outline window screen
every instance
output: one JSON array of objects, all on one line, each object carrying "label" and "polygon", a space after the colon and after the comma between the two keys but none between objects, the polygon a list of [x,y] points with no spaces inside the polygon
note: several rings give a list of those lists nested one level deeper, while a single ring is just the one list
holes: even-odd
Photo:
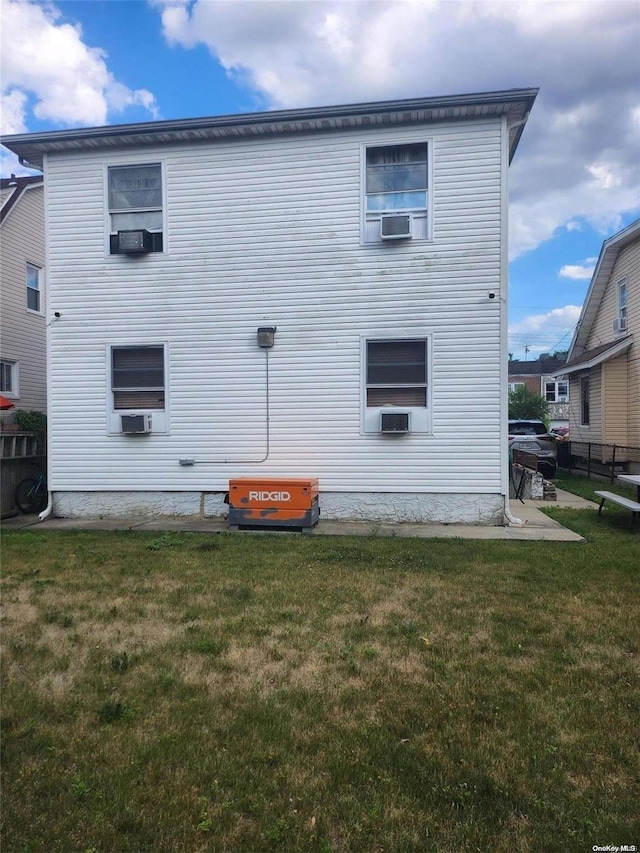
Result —
[{"label": "window screen", "polygon": [[367,341],[366,391],[367,407],[390,405],[427,407],[427,345],[425,339],[411,340]]},{"label": "window screen", "polygon": [[141,347],[113,347],[112,352],[112,388],[114,409],[164,409],[165,403],[164,346],[143,346]]}]

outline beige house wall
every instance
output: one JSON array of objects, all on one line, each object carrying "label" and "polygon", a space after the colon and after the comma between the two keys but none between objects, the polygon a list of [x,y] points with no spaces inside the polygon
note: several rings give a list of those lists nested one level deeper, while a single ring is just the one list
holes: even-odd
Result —
[{"label": "beige house wall", "polygon": [[[30,187],[24,191],[0,226],[0,253],[2,310],[0,336],[0,357],[17,365],[17,393],[8,395],[12,398],[16,409],[46,411],[46,405],[45,284],[44,190],[41,185]],[[27,305],[27,291],[26,268],[27,262],[40,268],[40,312],[30,311]]]}]

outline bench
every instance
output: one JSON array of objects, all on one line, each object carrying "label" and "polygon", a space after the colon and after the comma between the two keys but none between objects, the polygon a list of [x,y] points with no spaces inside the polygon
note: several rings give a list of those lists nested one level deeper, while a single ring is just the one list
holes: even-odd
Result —
[{"label": "bench", "polygon": [[609,501],[630,510],[631,514],[629,526],[631,528],[636,515],[640,512],[640,503],[608,491],[595,491],[595,495],[601,498],[598,514],[600,517],[605,501]]}]

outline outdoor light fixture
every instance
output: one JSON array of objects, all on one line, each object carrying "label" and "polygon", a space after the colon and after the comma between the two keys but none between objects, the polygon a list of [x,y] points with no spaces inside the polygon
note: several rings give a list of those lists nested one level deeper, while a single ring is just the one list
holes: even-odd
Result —
[{"label": "outdoor light fixture", "polygon": [[266,326],[257,328],[257,345],[261,348],[267,349],[273,347],[274,343],[274,338],[276,330],[276,326]]}]

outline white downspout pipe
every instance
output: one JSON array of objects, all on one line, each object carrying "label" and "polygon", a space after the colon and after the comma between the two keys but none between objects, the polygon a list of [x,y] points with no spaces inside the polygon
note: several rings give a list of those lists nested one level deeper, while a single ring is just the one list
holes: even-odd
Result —
[{"label": "white downspout pipe", "polygon": [[47,519],[52,513],[53,509],[53,496],[52,492],[48,492],[48,502],[46,508],[38,515],[39,521],[43,521]]}]

